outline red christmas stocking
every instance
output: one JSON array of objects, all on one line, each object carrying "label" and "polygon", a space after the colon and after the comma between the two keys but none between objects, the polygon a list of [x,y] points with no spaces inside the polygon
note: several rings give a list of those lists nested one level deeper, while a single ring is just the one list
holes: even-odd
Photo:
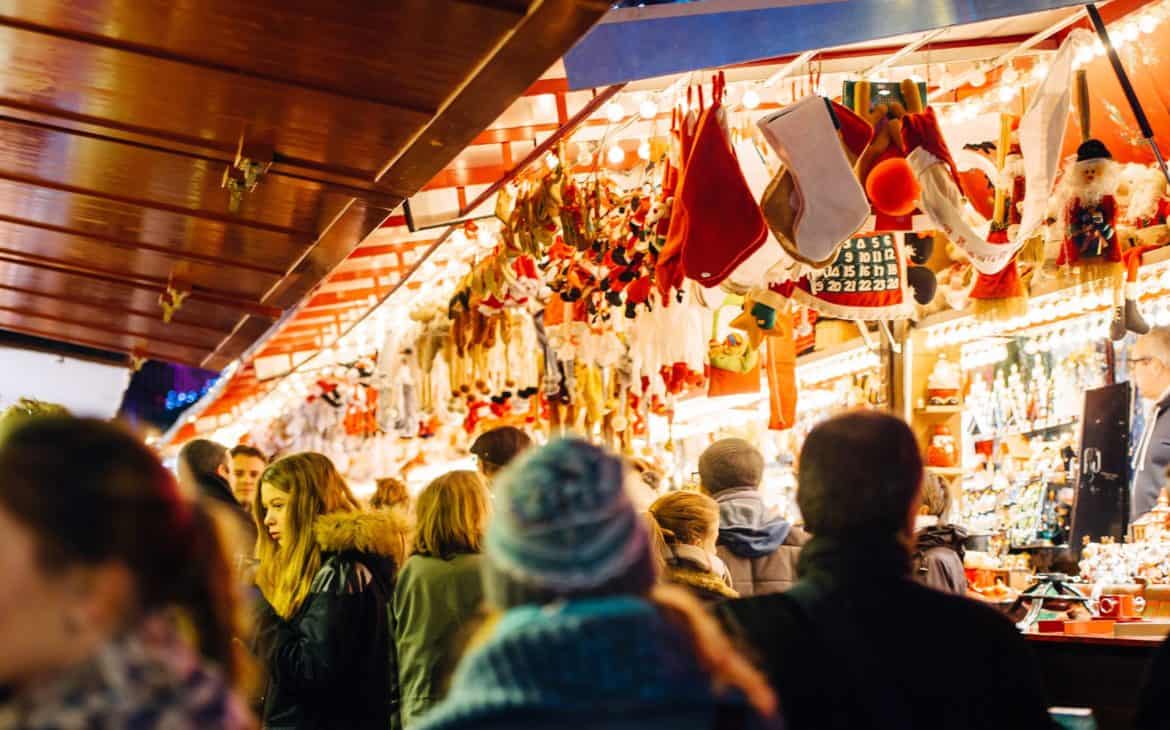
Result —
[{"label": "red christmas stocking", "polygon": [[721,120],[724,114],[722,102],[724,80],[721,74],[715,77],[715,95],[712,103],[700,118],[689,158],[684,169],[672,215],[672,228],[668,246],[674,237],[677,221],[683,269],[686,275],[706,287],[715,287],[767,240],[768,229],[727,138]]}]

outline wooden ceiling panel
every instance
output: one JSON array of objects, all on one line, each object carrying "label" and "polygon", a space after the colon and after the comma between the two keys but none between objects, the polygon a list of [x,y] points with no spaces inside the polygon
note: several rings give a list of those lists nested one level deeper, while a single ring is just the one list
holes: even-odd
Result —
[{"label": "wooden ceiling panel", "polygon": [[0,28],[0,47],[6,48],[8,64],[5,70],[4,97],[128,124],[134,124],[199,139],[235,142],[243,134],[272,142],[284,155],[367,176],[385,162],[385,151],[402,147],[430,118],[430,111],[350,98],[300,87],[291,82],[260,78],[166,59],[9,26]]},{"label": "wooden ceiling panel", "polygon": [[[68,301],[80,311],[100,307],[113,315],[127,308],[142,312],[157,312],[160,325],[162,312],[158,302],[160,290],[156,288],[94,278],[80,273],[58,273],[11,261],[0,260],[0,288],[13,288],[25,292],[38,292],[40,296]],[[239,308],[200,299],[188,299],[175,317],[180,320],[197,322],[229,333],[241,319]],[[35,295],[25,293],[30,299]]]},{"label": "wooden ceiling panel", "polygon": [[5,4],[11,14],[29,25],[107,40],[151,54],[242,71],[262,78],[286,80],[297,85],[434,112],[476,61],[486,55],[525,13],[531,3],[524,0],[477,2],[462,0],[397,0],[391,2],[296,0],[239,2],[235,0],[133,0],[134,14],[123,13],[126,3],[110,0],[84,3],[82,9],[38,0],[20,0]]},{"label": "wooden ceiling panel", "polygon": [[[10,0],[0,11],[0,285],[0,328],[123,352],[154,339],[150,355],[218,369],[242,355],[308,296],[366,236],[532,84],[608,7],[601,0],[400,0],[392,3],[304,0],[86,0]],[[224,189],[223,178],[237,163],[237,151],[266,171],[245,191]],[[192,287],[172,326],[161,323],[158,298],[172,280]]]}]

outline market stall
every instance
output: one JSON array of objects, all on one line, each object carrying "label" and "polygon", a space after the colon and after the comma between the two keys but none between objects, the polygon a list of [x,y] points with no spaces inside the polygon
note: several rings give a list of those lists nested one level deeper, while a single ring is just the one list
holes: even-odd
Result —
[{"label": "market stall", "polygon": [[[352,255],[252,359],[241,363],[167,437],[172,444],[199,434],[228,443],[247,441],[274,455],[308,449],[328,453],[361,492],[385,475],[402,475],[416,488],[446,469],[468,464],[467,446],[476,435],[498,424],[519,425],[541,439],[572,431],[657,466],[670,489],[692,484],[698,454],[715,438],[735,433],[759,445],[768,461],[767,500],[795,520],[793,460],[810,425],[843,408],[894,409],[919,433],[927,467],[949,484],[959,506],[954,517],[976,533],[967,563],[977,595],[1009,605],[1052,565],[1095,581],[1093,600],[1136,583],[1169,581],[1159,514],[1133,527],[1135,542],[1119,545],[1129,526],[1097,525],[1089,518],[1105,510],[1085,488],[1083,447],[1099,434],[1084,415],[1129,378],[1126,341],[1150,324],[1170,325],[1170,193],[1151,146],[1170,129],[1170,112],[1156,84],[1170,36],[1168,3],[1129,1],[1105,5],[1096,34],[1084,9],[1049,6],[1032,14],[922,30],[852,45],[807,49],[764,61],[723,60],[720,68],[638,77],[594,91],[573,91],[556,67]],[[1139,120],[1107,55],[1112,47],[1145,109]],[[1124,401],[1125,421],[1140,424],[1141,414]],[[594,31],[612,42],[614,21]]]}]

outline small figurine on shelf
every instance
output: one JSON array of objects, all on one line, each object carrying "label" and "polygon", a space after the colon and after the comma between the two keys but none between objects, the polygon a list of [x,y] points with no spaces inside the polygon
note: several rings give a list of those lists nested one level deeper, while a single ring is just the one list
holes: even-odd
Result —
[{"label": "small figurine on shelf", "polygon": [[945,424],[936,424],[931,430],[930,442],[926,452],[926,464],[933,467],[952,468],[958,466],[958,451],[953,434]]},{"label": "small figurine on shelf", "polygon": [[933,406],[954,406],[960,404],[961,376],[959,365],[948,360],[945,354],[941,354],[928,378],[927,387],[927,404]]}]

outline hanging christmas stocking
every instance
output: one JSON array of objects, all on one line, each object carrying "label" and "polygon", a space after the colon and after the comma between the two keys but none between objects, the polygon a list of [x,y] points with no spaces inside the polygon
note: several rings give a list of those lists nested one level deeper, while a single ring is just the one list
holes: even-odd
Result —
[{"label": "hanging christmas stocking", "polygon": [[724,80],[721,73],[715,77],[714,99],[700,119],[689,159],[684,170],[672,216],[672,234],[674,230],[674,218],[684,218],[679,224],[685,236],[681,244],[681,259],[685,275],[708,287],[719,285],[740,263],[758,249],[767,239],[767,228],[759,207],[752,195],[725,132],[722,120],[726,113],[722,104]]},{"label": "hanging christmas stocking", "polygon": [[841,243],[860,229],[869,216],[869,205],[864,191],[855,176],[842,142],[856,155],[869,143],[871,130],[864,120],[844,107],[817,96],[810,96],[760,120],[757,124],[785,167],[768,187],[761,200],[766,220],[781,245],[791,257],[815,267],[823,267],[831,261]]}]

